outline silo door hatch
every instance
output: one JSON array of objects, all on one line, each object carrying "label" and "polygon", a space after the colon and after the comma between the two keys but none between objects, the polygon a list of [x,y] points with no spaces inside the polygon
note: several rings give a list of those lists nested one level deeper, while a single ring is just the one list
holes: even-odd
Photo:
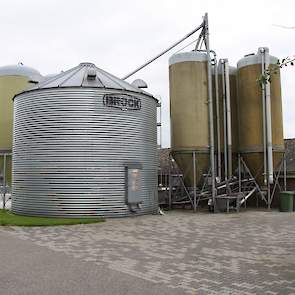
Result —
[{"label": "silo door hatch", "polygon": [[125,173],[126,195],[126,203],[128,204],[131,211],[137,211],[141,206],[142,201],[141,198],[141,188],[142,168],[141,164],[134,163],[132,164],[127,164],[125,167]]}]

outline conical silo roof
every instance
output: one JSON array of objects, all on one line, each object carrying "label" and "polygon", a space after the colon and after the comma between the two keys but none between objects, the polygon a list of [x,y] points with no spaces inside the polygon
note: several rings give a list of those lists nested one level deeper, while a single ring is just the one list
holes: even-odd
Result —
[{"label": "conical silo roof", "polygon": [[44,80],[35,86],[29,89],[30,91],[32,90],[54,88],[82,87],[101,88],[121,90],[126,91],[130,91],[140,93],[147,95],[152,96],[152,95],[109,73],[95,66],[95,64],[87,62],[84,62],[73,68],[59,74],[55,76]]},{"label": "conical silo roof", "polygon": [[43,78],[41,74],[35,69],[31,67],[26,66],[20,63],[21,64],[11,65],[1,66],[0,69],[0,76],[22,76],[27,77],[32,80],[34,81],[38,81],[39,82]]}]

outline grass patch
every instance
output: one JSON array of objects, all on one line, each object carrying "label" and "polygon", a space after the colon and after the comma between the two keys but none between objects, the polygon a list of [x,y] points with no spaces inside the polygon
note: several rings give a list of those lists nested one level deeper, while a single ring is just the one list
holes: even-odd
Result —
[{"label": "grass patch", "polygon": [[34,217],[18,215],[14,214],[11,212],[7,210],[0,210],[0,226],[8,226],[6,225],[15,226],[51,226],[64,225],[85,224],[103,222],[104,220],[105,219],[99,218],[65,218],[43,217]]}]

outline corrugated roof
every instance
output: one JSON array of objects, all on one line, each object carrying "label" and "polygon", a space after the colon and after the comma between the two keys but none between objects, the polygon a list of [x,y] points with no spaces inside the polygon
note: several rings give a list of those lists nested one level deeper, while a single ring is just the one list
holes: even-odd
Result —
[{"label": "corrugated roof", "polygon": [[81,63],[77,66],[73,68],[59,74],[53,77],[51,77],[42,81],[38,84],[29,90],[52,88],[73,87],[84,87],[105,88],[122,90],[135,92],[145,94],[151,96],[153,96],[148,93],[109,73],[97,67],[92,63],[84,62],[86,63]]}]

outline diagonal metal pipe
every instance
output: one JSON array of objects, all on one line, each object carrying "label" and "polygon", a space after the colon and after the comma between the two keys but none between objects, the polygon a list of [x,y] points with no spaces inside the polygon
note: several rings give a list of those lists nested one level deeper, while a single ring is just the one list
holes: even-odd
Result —
[{"label": "diagonal metal pipe", "polygon": [[[202,28],[204,28],[204,22],[203,20],[202,24],[193,30],[178,41],[173,44],[169,47],[154,57],[149,60],[145,63],[140,66],[128,74],[123,77],[122,80],[124,80],[128,78],[136,73],[154,61],[165,54],[172,49],[194,34],[195,33]],[[203,31],[204,30],[202,30],[201,35]]]}]

